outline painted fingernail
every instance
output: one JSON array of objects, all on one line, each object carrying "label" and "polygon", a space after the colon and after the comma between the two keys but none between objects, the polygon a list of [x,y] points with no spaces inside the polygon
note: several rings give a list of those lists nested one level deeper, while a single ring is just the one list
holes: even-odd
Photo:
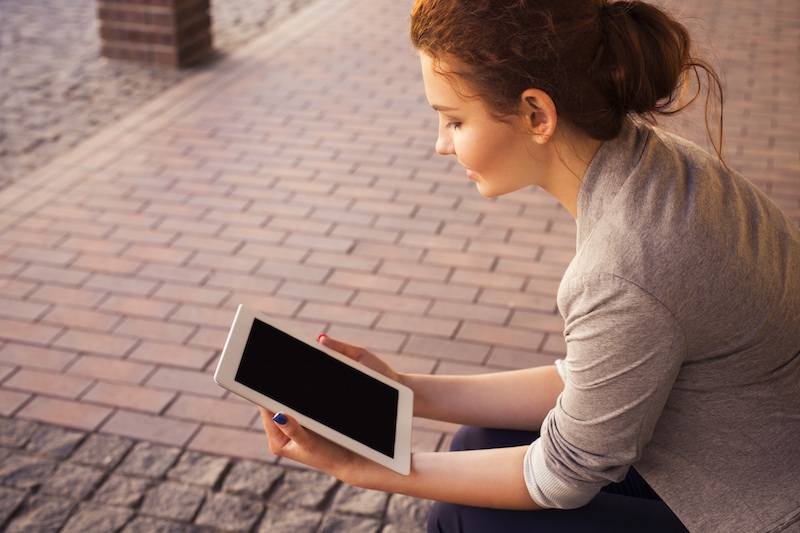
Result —
[{"label": "painted fingernail", "polygon": [[273,421],[280,425],[285,425],[288,421],[286,417],[283,413],[278,413],[273,417]]},{"label": "painted fingernail", "polygon": [[324,333],[318,336],[318,341],[320,342],[327,336]]}]

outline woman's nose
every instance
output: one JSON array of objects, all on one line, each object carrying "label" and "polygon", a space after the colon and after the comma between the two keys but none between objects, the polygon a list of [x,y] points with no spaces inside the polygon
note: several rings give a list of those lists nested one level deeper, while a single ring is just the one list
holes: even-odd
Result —
[{"label": "woman's nose", "polygon": [[436,151],[439,155],[450,155],[455,153],[454,151],[452,142],[450,138],[444,135],[440,135],[437,139],[435,147]]}]

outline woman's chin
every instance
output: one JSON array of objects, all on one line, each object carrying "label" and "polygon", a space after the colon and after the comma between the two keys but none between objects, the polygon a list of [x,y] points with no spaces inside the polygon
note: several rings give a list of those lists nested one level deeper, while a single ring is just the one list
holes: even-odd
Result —
[{"label": "woman's chin", "polygon": [[476,181],[476,187],[478,191],[483,197],[488,198],[494,198],[503,194],[488,186],[485,182]]}]

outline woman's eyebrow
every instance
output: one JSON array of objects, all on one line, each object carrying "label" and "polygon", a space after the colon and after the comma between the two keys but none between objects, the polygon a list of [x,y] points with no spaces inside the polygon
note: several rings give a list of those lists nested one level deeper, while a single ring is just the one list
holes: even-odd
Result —
[{"label": "woman's eyebrow", "polygon": [[452,107],[444,106],[436,104],[431,104],[432,109],[436,110],[434,111],[442,112],[457,111],[457,109]]}]

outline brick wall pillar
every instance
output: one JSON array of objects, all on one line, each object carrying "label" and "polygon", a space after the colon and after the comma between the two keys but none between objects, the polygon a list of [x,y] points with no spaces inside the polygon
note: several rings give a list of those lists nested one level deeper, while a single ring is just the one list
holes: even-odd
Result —
[{"label": "brick wall pillar", "polygon": [[102,55],[108,58],[133,61],[175,68],[191,66],[208,58],[212,51],[210,0],[98,0],[98,14],[102,44]]}]

